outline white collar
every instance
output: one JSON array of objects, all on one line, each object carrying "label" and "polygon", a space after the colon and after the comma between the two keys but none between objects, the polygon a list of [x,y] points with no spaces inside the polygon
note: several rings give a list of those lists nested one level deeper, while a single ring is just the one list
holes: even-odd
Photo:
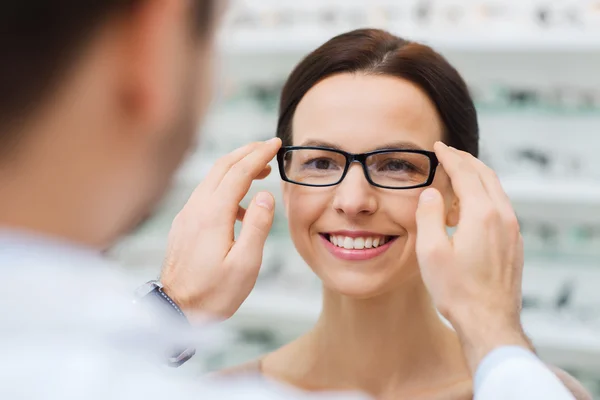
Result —
[{"label": "white collar", "polygon": [[103,258],[102,254],[98,250],[61,239],[33,232],[15,229],[0,228],[0,265],[16,263],[24,264],[37,263],[43,260],[48,263],[73,264],[78,264],[83,262],[89,265],[102,265],[105,267],[109,262]]}]

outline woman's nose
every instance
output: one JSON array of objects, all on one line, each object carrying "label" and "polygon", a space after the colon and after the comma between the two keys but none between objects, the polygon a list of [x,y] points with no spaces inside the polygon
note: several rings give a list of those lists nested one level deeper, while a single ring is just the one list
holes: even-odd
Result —
[{"label": "woman's nose", "polygon": [[366,178],[361,165],[355,164],[350,166],[349,170],[343,180],[336,186],[333,206],[337,212],[346,214],[348,216],[353,217],[361,215],[368,215],[372,214],[376,211],[378,206],[376,197],[374,191],[374,187],[370,185]]}]

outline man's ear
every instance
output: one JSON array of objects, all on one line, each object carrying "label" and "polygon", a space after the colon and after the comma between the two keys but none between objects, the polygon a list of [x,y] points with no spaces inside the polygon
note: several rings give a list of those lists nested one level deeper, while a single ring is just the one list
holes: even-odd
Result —
[{"label": "man's ear", "polygon": [[173,116],[181,106],[178,102],[183,81],[184,64],[189,61],[186,56],[189,43],[187,39],[185,25],[187,8],[184,1],[169,1],[151,0],[141,2],[121,24],[120,32],[123,45],[120,55],[122,60],[122,85],[129,112],[143,124],[151,126],[161,126]]},{"label": "man's ear", "polygon": [[460,214],[460,203],[458,197],[453,196],[452,200],[448,208],[446,218],[446,225],[450,227],[455,227],[458,225]]}]

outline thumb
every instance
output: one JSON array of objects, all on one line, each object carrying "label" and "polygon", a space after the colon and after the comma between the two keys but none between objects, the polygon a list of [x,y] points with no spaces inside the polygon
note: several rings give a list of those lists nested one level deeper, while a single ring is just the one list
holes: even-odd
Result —
[{"label": "thumb", "polygon": [[426,264],[436,258],[441,256],[449,250],[450,242],[446,231],[443,199],[441,195],[436,189],[429,188],[421,193],[416,214],[417,235],[416,242],[416,247],[417,257],[420,265]]},{"label": "thumb", "polygon": [[245,213],[239,237],[227,256],[225,261],[234,268],[245,270],[245,272],[258,271],[262,262],[264,246],[273,222],[275,201],[272,195],[266,192],[260,192],[255,197]]}]

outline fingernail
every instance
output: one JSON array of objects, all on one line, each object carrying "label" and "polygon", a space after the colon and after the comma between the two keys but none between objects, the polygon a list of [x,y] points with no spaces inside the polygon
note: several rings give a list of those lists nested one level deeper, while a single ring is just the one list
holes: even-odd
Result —
[{"label": "fingernail", "polygon": [[257,205],[270,211],[273,209],[274,205],[274,201],[271,195],[262,192],[257,195],[255,201]]},{"label": "fingernail", "polygon": [[421,193],[420,198],[420,202],[424,202],[423,203],[432,201],[436,199],[437,194],[435,190],[435,189],[428,188]]},{"label": "fingernail", "polygon": [[447,148],[449,147],[444,143],[440,141],[436,142],[441,146]]},{"label": "fingernail", "polygon": [[273,144],[278,141],[279,141],[279,138],[275,137],[273,138],[272,138],[266,141],[267,144]]}]

